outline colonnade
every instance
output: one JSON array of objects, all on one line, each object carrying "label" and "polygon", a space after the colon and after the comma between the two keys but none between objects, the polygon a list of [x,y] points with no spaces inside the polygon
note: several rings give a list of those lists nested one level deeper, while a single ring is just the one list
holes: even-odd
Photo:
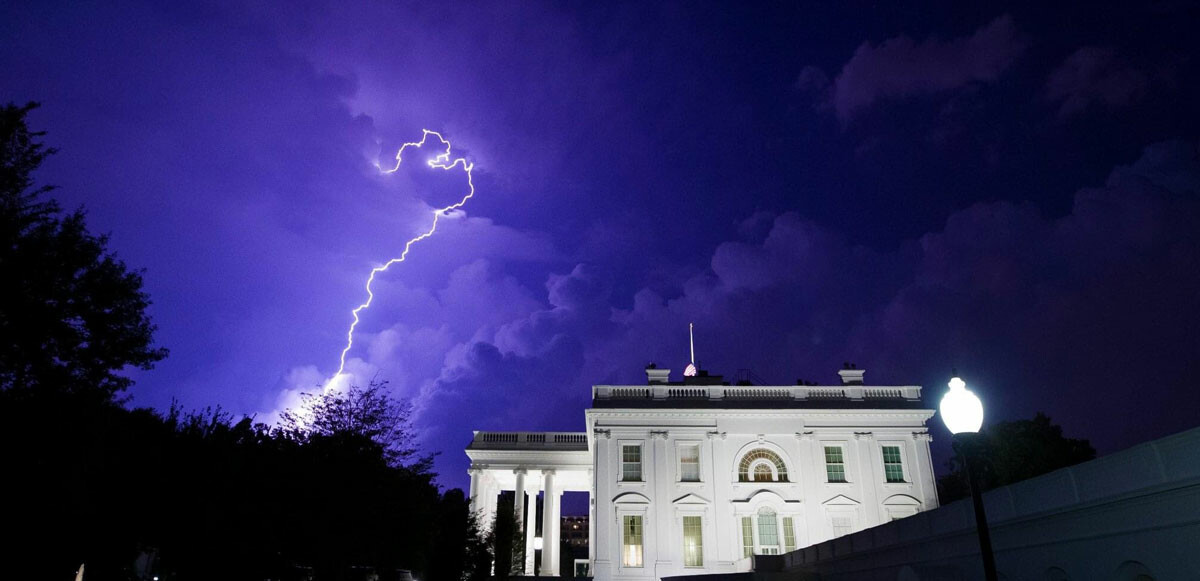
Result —
[{"label": "colonnade", "polygon": [[[535,532],[537,499],[539,492],[543,493],[541,566],[536,574],[540,576],[558,576],[560,563],[561,503],[563,488],[556,483],[557,469],[531,469],[523,467],[509,470],[494,469],[483,466],[472,466],[469,471],[470,477],[470,507],[484,528],[493,527],[501,491],[514,490],[513,507],[514,521],[525,527],[525,563],[522,571],[513,571],[513,575],[534,575],[535,552],[537,548]],[[516,483],[512,488],[500,485],[501,475],[506,482],[511,479]]]}]

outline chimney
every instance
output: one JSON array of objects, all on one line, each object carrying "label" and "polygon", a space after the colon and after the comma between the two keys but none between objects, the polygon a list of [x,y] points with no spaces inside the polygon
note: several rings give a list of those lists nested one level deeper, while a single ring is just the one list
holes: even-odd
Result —
[{"label": "chimney", "polygon": [[843,385],[863,385],[865,370],[861,370],[857,369],[855,364],[849,363],[845,363],[843,369],[838,371],[838,374],[842,381]]},{"label": "chimney", "polygon": [[655,363],[651,363],[645,368],[648,384],[665,384],[670,382],[670,369],[658,369]]}]

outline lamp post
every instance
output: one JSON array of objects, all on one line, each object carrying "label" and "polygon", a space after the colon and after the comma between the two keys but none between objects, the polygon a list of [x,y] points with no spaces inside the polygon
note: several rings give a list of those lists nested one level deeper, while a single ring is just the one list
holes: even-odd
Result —
[{"label": "lamp post", "polygon": [[[939,407],[943,421],[953,435],[966,434],[976,434],[982,426],[983,410],[981,402],[977,396],[967,389],[964,381],[955,375],[949,382],[949,390],[942,398]],[[973,503],[981,554],[986,581],[997,581],[997,576],[985,511],[980,490],[974,481],[973,468],[969,457],[968,446],[964,445],[960,450],[962,456]]]}]

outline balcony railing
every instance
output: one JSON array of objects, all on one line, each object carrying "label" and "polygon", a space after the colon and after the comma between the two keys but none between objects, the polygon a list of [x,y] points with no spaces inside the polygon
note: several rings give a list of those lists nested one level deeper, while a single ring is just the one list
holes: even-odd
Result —
[{"label": "balcony railing", "polygon": [[505,432],[475,431],[471,446],[473,448],[554,449],[575,450],[587,448],[587,434],[582,432]]},{"label": "balcony railing", "polygon": [[593,386],[593,400],[688,400],[785,401],[832,400],[861,401],[920,401],[920,386],[914,386],[775,386],[693,386],[663,384],[643,386],[615,386],[599,385]]}]

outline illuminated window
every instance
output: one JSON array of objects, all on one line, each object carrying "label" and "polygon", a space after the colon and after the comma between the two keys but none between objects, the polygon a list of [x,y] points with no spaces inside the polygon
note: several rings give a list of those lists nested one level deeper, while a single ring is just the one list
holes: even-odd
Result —
[{"label": "illuminated window", "polygon": [[782,520],[783,524],[785,549],[786,552],[793,552],[796,548],[796,544],[794,526],[794,522],[792,517],[784,517]]},{"label": "illuminated window", "polygon": [[841,446],[824,446],[827,471],[827,481],[833,483],[842,483],[846,482],[845,470],[843,452]]},{"label": "illuminated window", "polygon": [[775,481],[784,482],[788,481],[786,466],[780,457],[772,451],[765,449],[755,449],[745,455],[739,464],[739,473],[738,478],[740,482],[750,482]]},{"label": "illuminated window", "polygon": [[637,482],[642,480],[642,475],[641,446],[636,444],[628,445],[622,445],[622,481],[629,482]]},{"label": "illuminated window", "polygon": [[684,564],[688,567],[703,567],[702,525],[702,521],[700,516],[684,516],[683,521],[684,555]]},{"label": "illuminated window", "polygon": [[681,482],[700,482],[700,469],[699,465],[700,453],[698,445],[684,445],[679,448],[680,476]]},{"label": "illuminated window", "polygon": [[751,556],[754,551],[753,526],[751,517],[747,516],[741,519],[743,550],[743,557],[747,558]]},{"label": "illuminated window", "polygon": [[886,482],[893,483],[905,483],[901,458],[900,446],[883,446],[882,450],[885,472]]},{"label": "illuminated window", "polygon": [[643,567],[643,530],[642,515],[625,515],[623,519],[623,541],[622,562],[624,567]]},{"label": "illuminated window", "polygon": [[761,554],[768,555],[777,555],[780,551],[778,533],[778,527],[776,514],[771,508],[762,508],[758,514],[758,527],[759,543]]}]

